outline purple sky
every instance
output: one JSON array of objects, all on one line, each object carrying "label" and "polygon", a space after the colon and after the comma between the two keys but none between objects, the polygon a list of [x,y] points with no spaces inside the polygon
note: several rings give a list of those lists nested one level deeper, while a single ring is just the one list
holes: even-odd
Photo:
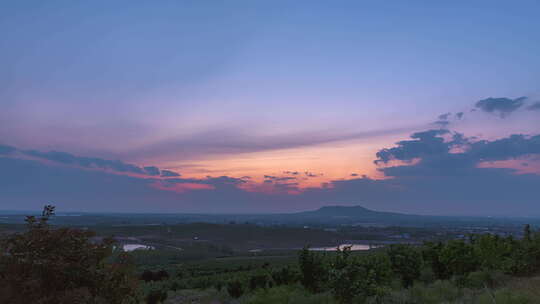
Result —
[{"label": "purple sky", "polygon": [[27,1],[0,4],[0,109],[0,209],[35,209],[51,201],[62,211],[191,212],[278,212],[312,209],[328,204],[359,205],[375,209],[431,214],[540,215],[540,150],[540,56],[538,2],[476,1],[379,3],[310,1],[241,1],[214,3],[199,1],[90,1]]}]

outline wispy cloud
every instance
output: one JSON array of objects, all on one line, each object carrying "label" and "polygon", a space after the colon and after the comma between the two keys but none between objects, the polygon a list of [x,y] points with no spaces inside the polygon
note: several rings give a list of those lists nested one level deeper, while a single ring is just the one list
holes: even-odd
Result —
[{"label": "wispy cloud", "polygon": [[300,133],[291,133],[280,135],[262,135],[251,132],[246,128],[226,128],[214,129],[185,136],[166,140],[146,145],[125,153],[122,156],[131,159],[142,159],[150,157],[171,156],[184,160],[189,159],[202,158],[214,155],[235,154],[290,149],[327,144],[344,141],[363,140],[389,135],[402,134],[421,127],[416,127],[393,128],[364,131],[315,131]]}]

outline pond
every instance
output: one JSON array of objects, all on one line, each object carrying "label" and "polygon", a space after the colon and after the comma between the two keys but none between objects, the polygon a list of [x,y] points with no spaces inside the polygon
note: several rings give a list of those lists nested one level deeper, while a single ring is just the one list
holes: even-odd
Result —
[{"label": "pond", "polygon": [[[339,245],[339,247],[340,251],[347,247],[351,247],[351,251],[361,251],[368,250],[379,247],[381,247],[377,245],[363,244],[343,244]],[[316,247],[310,248],[310,250],[317,251],[337,251],[338,246],[331,246],[329,247]]]},{"label": "pond", "polygon": [[122,247],[124,251],[129,252],[129,251],[140,250],[147,250],[154,249],[154,247],[141,244],[124,244]]}]

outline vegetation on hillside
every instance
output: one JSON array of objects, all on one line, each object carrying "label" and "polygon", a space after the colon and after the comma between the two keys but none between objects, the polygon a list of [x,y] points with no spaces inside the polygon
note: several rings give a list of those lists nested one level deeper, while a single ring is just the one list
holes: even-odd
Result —
[{"label": "vegetation on hillside", "polygon": [[112,239],[95,240],[93,232],[79,229],[51,227],[48,222],[54,211],[54,207],[46,206],[41,217],[27,217],[27,231],[8,235],[0,242],[0,303],[109,303],[113,304],[136,303],[183,303],[188,302],[211,303],[427,303],[537,303],[540,290],[540,279],[535,276],[540,269],[540,233],[531,231],[529,225],[524,228],[524,237],[520,239],[489,234],[471,235],[464,239],[441,242],[427,242],[422,245],[393,245],[367,252],[354,252],[347,248],[333,252],[317,252],[305,247],[294,260],[285,256],[212,259],[202,262],[185,262],[166,250],[155,250],[127,253],[115,247]]}]

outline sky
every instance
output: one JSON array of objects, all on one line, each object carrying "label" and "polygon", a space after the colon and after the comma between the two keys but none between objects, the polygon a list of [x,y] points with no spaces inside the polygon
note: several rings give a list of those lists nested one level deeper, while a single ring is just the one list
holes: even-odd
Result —
[{"label": "sky", "polygon": [[5,1],[0,4],[0,209],[19,210],[39,209],[46,203],[54,203],[60,211],[256,213],[307,211],[327,205],[358,205],[377,210],[423,214],[540,216],[540,29],[539,1],[239,1]]}]

